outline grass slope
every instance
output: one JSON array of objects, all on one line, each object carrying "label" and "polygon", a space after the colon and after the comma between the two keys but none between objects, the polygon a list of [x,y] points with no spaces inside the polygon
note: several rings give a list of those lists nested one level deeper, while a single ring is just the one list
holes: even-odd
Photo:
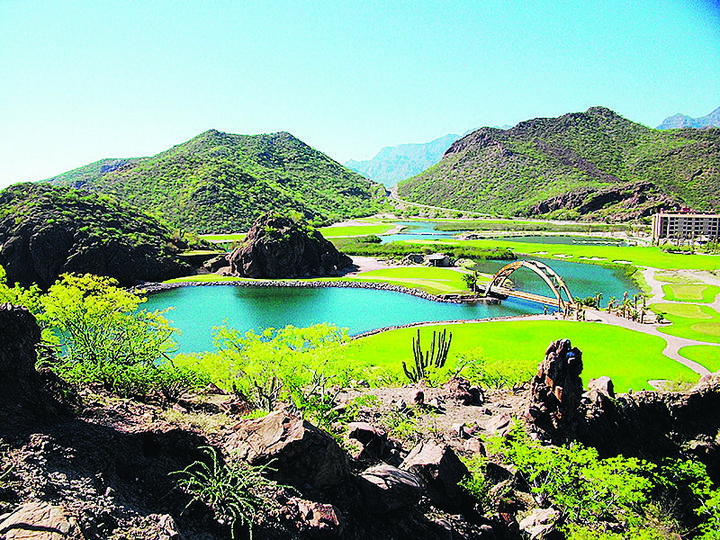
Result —
[{"label": "grass slope", "polygon": [[664,313],[666,318],[674,324],[670,326],[660,327],[660,331],[667,334],[711,343],[720,343],[720,313],[707,306],[700,306],[689,304],[674,304],[658,303],[650,306],[653,311]]},{"label": "grass slope", "polygon": [[702,365],[712,372],[720,371],[720,346],[702,345],[692,346],[684,347],[679,350],[679,354]]},{"label": "grass slope", "polygon": [[[620,246],[547,244],[520,242],[506,240],[489,239],[463,241],[461,245],[487,249],[492,248],[507,248],[520,254],[562,258],[569,261],[582,262],[581,258],[592,259],[598,259],[610,263],[617,261],[625,261],[636,266],[644,266],[662,269],[681,269],[712,270],[720,267],[720,255],[708,255],[700,254],[688,255],[665,253],[660,248],[653,246]],[[440,246],[445,245],[459,245],[458,243],[442,241],[433,243]]]},{"label": "grass slope", "polygon": [[[453,369],[461,355],[476,355],[517,366],[518,370],[534,373],[550,341],[565,337],[583,351],[583,380],[586,386],[589,379],[605,375],[611,376],[617,391],[651,389],[648,380],[659,379],[696,381],[698,376],[686,367],[661,355],[666,343],[663,339],[618,327],[571,321],[524,321],[520,320],[428,326],[421,329],[421,337],[424,345],[428,344],[433,330],[447,329],[454,334],[447,365]],[[406,328],[386,332],[355,340],[349,346],[346,359],[366,365],[374,365],[402,374],[401,360],[412,362],[411,341],[418,329]]]},{"label": "grass slope", "polygon": [[664,299],[670,301],[692,302],[711,303],[720,292],[720,287],[711,285],[676,283],[677,284],[663,285],[662,287],[664,294]]}]

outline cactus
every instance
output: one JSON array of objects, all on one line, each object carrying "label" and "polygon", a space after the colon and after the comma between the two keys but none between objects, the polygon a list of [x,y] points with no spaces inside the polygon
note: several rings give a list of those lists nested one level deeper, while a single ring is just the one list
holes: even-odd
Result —
[{"label": "cactus", "polygon": [[420,341],[420,330],[418,327],[417,334],[417,338],[413,338],[412,346],[415,364],[415,367],[409,369],[404,361],[402,361],[403,370],[405,374],[411,382],[416,383],[426,378],[426,368],[432,365],[436,368],[440,368],[444,366],[447,359],[448,353],[452,339],[452,332],[446,341],[446,336],[447,330],[445,329],[438,335],[434,330],[430,350],[423,353]]}]

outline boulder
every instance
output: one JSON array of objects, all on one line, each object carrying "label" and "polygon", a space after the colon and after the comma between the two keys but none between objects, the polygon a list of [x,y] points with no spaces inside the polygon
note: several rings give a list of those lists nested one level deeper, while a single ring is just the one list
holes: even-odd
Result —
[{"label": "boulder", "polygon": [[374,460],[383,459],[390,450],[388,443],[387,433],[383,430],[375,427],[365,422],[353,422],[348,425],[348,439],[355,442],[361,446],[353,457],[362,460]]},{"label": "boulder", "polygon": [[24,504],[8,515],[0,523],[0,537],[6,540],[83,540],[84,537],[76,521],[62,506],[58,506],[45,502],[30,502]]},{"label": "boulder", "polygon": [[440,444],[431,441],[420,443],[413,448],[401,465],[401,469],[412,472],[422,480],[427,489],[427,494],[431,501],[439,507],[452,510],[462,507],[465,503],[464,491],[458,486],[459,482],[469,475],[468,469],[457,456],[450,446]]},{"label": "boulder", "polygon": [[283,511],[285,519],[290,522],[301,531],[311,537],[336,537],[341,535],[343,530],[343,525],[340,519],[338,510],[332,505],[307,500],[296,497],[292,497],[287,502]]},{"label": "boulder", "polygon": [[527,538],[532,540],[537,539],[550,539],[555,532],[555,525],[560,516],[559,512],[552,508],[540,509],[538,508],[533,510],[530,514],[520,521],[519,526],[520,530],[524,532]]},{"label": "boulder", "polygon": [[35,369],[36,355],[36,348],[40,341],[41,333],[35,318],[26,308],[6,304],[0,306],[0,365],[0,406],[11,408],[33,404],[36,400],[41,384],[39,376]]},{"label": "boulder", "polygon": [[538,371],[531,384],[531,399],[526,414],[529,426],[542,434],[551,442],[560,443],[566,437],[578,410],[583,392],[583,387],[580,375],[582,371],[582,354],[579,349],[573,348],[569,340],[561,339],[550,344],[546,351],[545,359],[539,364]]},{"label": "boulder", "polygon": [[228,254],[223,254],[210,259],[204,262],[202,266],[207,271],[211,273],[215,273],[222,268],[229,266],[228,258]]},{"label": "boulder", "polygon": [[234,427],[234,432],[228,439],[224,448],[226,453],[234,455],[253,464],[260,464],[272,462],[272,468],[276,470],[279,480],[301,487],[307,484],[315,488],[322,489],[338,485],[349,476],[349,468],[346,455],[332,436],[300,418],[290,415],[283,411],[277,411],[257,419],[243,420]]},{"label": "boulder", "polygon": [[352,259],[341,253],[315,229],[306,224],[299,223],[291,218],[268,214],[257,220],[240,246],[231,253],[229,260],[232,274],[252,278],[290,278],[316,276],[336,276],[341,269],[352,266]]},{"label": "boulder", "polygon": [[460,377],[453,377],[443,386],[443,390],[447,398],[466,406],[473,405],[481,405],[484,400],[481,390],[476,386],[472,386],[470,382]]},{"label": "boulder", "polygon": [[493,435],[505,436],[515,427],[515,423],[511,415],[507,413],[503,413],[494,417],[488,421],[485,427],[487,432]]},{"label": "boulder", "polygon": [[414,474],[386,464],[379,464],[364,471],[359,477],[360,492],[364,497],[364,502],[369,512],[377,514],[385,514],[389,512],[413,506],[421,499],[423,488],[421,480]]},{"label": "boulder", "polygon": [[609,397],[615,398],[614,385],[610,377],[606,376],[602,376],[596,379],[590,379],[588,386],[588,390],[596,390],[601,393]]}]

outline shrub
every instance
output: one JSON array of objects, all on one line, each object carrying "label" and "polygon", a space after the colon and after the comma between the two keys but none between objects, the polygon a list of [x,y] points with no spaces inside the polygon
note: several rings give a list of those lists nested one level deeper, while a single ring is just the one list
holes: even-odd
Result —
[{"label": "shrub", "polygon": [[267,466],[252,466],[240,460],[233,460],[223,464],[213,447],[202,447],[207,459],[195,461],[183,470],[170,473],[178,475],[177,486],[191,498],[186,508],[195,502],[203,503],[212,510],[217,521],[230,527],[231,537],[235,538],[235,525],[247,525],[251,539],[253,522],[259,514],[259,510],[269,501],[261,494],[262,489],[274,485],[262,475]]}]

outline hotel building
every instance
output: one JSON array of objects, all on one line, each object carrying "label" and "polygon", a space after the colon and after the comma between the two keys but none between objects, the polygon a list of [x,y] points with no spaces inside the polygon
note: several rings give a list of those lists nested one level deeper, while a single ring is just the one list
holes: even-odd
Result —
[{"label": "hotel building", "polygon": [[661,239],[710,240],[717,239],[720,234],[720,214],[665,213],[659,213],[652,216],[652,232],[653,242]]}]

